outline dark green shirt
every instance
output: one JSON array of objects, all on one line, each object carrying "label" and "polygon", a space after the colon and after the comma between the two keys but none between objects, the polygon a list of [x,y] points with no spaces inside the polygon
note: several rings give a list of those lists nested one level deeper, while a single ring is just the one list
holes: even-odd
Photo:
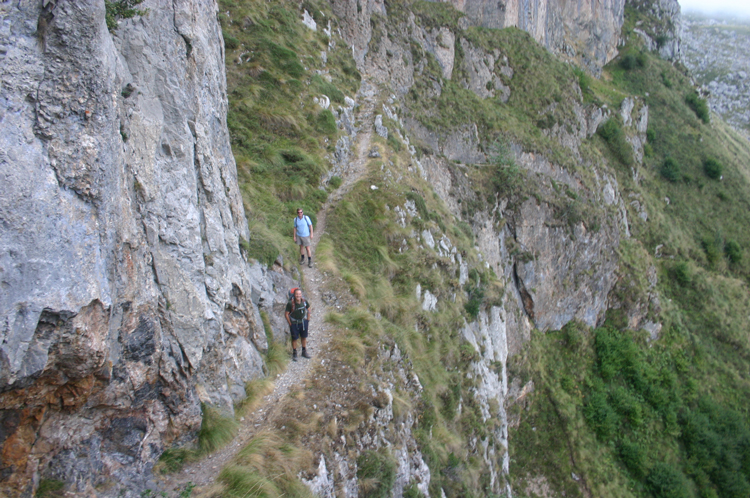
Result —
[{"label": "dark green shirt", "polygon": [[308,312],[309,306],[308,302],[304,298],[300,304],[297,304],[294,299],[287,304],[286,308],[286,312],[290,313],[290,319],[294,322],[300,322],[303,320],[308,319]]}]

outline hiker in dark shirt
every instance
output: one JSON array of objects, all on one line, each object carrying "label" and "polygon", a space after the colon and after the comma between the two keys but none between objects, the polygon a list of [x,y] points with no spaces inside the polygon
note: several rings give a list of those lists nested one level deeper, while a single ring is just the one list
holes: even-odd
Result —
[{"label": "hiker in dark shirt", "polygon": [[305,358],[311,358],[308,354],[306,348],[310,315],[310,308],[309,304],[302,296],[302,292],[299,288],[294,291],[294,296],[287,305],[285,313],[285,317],[290,327],[290,331],[292,339],[293,353],[292,357],[293,361],[297,361],[297,340],[301,338],[302,351],[301,356]]}]

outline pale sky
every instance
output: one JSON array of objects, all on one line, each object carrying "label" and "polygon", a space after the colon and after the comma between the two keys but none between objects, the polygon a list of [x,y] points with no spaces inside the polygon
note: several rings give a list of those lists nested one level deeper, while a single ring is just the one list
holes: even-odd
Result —
[{"label": "pale sky", "polygon": [[750,0],[679,0],[683,12],[690,11],[697,11],[708,14],[717,13],[727,13],[750,17]]}]

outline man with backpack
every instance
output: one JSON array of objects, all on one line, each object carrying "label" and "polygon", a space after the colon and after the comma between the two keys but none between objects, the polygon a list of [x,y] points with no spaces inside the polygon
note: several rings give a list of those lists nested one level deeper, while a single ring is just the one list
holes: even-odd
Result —
[{"label": "man with backpack", "polygon": [[305,247],[308,255],[308,267],[312,267],[311,245],[311,241],[313,237],[313,228],[312,223],[309,217],[303,214],[303,210],[300,208],[297,209],[297,216],[294,220],[294,227],[293,232],[294,240],[300,247],[300,263],[304,265],[305,255]]},{"label": "man with backpack", "polygon": [[287,305],[285,313],[285,317],[290,327],[293,351],[292,360],[297,362],[297,340],[301,338],[302,351],[301,356],[308,359],[311,358],[308,354],[306,348],[310,315],[310,307],[308,302],[303,298],[301,289],[297,288],[292,290],[293,296]]}]

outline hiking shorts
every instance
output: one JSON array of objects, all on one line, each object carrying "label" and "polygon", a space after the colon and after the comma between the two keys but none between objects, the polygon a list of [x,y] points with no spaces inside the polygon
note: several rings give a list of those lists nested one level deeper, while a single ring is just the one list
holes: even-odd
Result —
[{"label": "hiking shorts", "polygon": [[310,246],[311,244],[310,236],[302,236],[298,235],[297,238],[297,244],[306,247]]},{"label": "hiking shorts", "polygon": [[309,320],[305,320],[300,323],[292,322],[290,329],[291,337],[294,342],[300,338],[306,339],[308,336],[308,332]]}]

